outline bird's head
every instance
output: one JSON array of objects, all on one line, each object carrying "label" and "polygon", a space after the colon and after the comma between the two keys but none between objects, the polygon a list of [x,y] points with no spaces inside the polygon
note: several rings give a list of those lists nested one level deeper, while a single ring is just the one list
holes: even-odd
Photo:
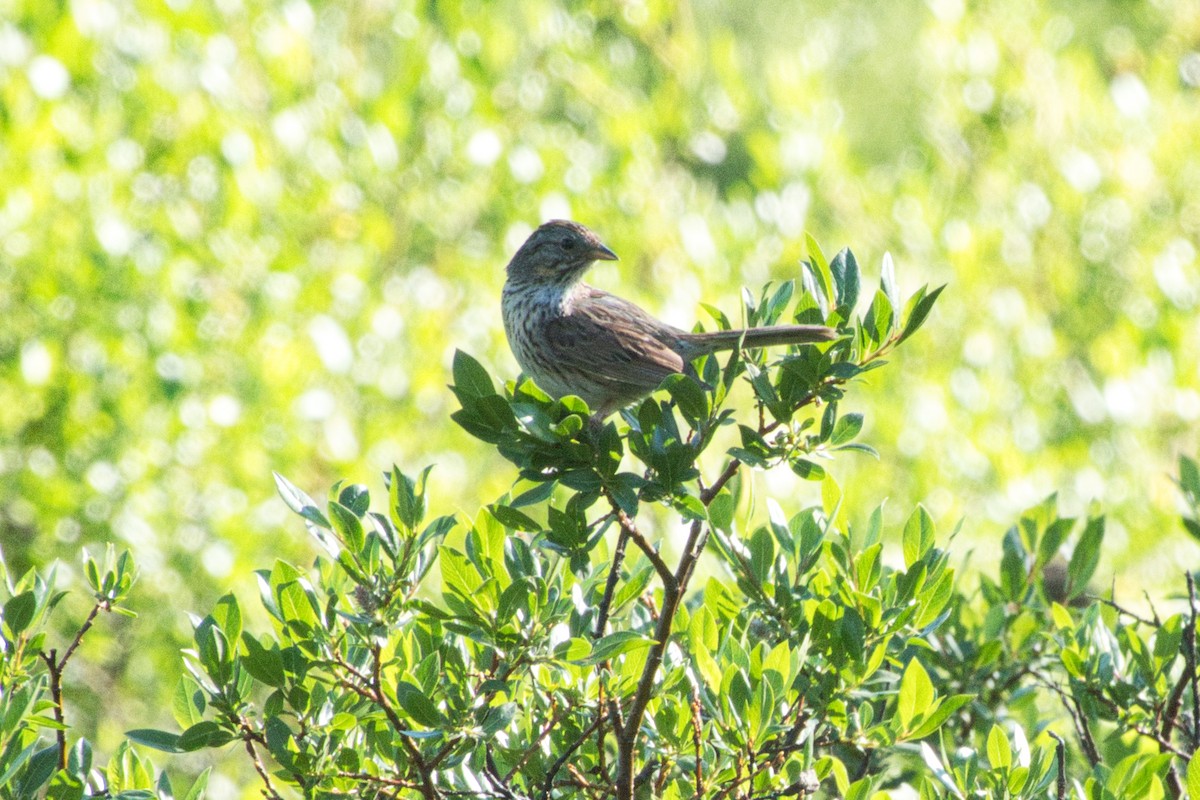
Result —
[{"label": "bird's head", "polygon": [[572,283],[597,260],[617,260],[617,256],[601,242],[596,234],[581,224],[566,220],[552,220],[543,224],[531,234],[509,262],[507,269],[510,279],[536,280],[551,283]]}]

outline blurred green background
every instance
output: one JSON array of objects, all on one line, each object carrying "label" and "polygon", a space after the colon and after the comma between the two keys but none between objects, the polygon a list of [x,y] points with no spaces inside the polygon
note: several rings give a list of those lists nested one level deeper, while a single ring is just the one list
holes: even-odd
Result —
[{"label": "blurred green background", "polygon": [[[102,737],[164,719],[161,702],[142,688],[175,673],[189,618],[230,587],[252,596],[251,570],[280,557],[306,563],[314,550],[274,493],[271,469],[316,494],[341,476],[380,489],[379,473],[395,462],[410,472],[435,461],[431,490],[440,511],[471,512],[508,488],[514,470],[450,423],[449,360],[462,347],[506,379],[517,375],[498,317],[504,263],[533,226],[548,216],[570,216],[595,228],[623,260],[599,266],[590,279],[685,327],[702,318],[701,299],[737,316],[740,286],[796,277],[806,230],[831,254],[849,244],[872,277],[889,250],[906,294],[922,283],[950,284],[926,329],[853,396],[882,459],[846,458],[832,467],[857,512],[885,497],[896,520],[924,501],[944,531],[965,518],[963,541],[992,543],[1019,511],[1057,490],[1068,514],[1095,504],[1112,515],[1108,546],[1121,561],[1117,584],[1161,590],[1168,573],[1198,556],[1176,522],[1175,457],[1200,450],[1200,3],[1158,2],[789,2],[453,3],[202,0],[0,0],[0,544],[14,571],[108,541],[133,550],[142,570],[135,622],[100,625],[75,675],[94,694],[72,698],[99,715]],[[760,482],[780,496],[814,491],[789,474]]]}]

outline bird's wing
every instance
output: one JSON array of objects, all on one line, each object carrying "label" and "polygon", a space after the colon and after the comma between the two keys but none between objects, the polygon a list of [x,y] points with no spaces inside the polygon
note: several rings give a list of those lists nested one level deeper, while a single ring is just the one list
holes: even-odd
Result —
[{"label": "bird's wing", "polygon": [[645,392],[653,390],[666,376],[683,371],[684,362],[680,354],[667,345],[679,332],[655,319],[632,303],[604,292],[587,287],[579,292],[566,315],[549,323],[545,329],[547,343],[559,364],[587,372],[594,380]]}]

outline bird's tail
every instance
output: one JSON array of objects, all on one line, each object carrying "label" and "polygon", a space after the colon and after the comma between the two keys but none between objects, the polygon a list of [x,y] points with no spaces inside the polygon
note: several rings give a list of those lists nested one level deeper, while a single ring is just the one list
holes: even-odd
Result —
[{"label": "bird's tail", "polygon": [[730,350],[740,345],[747,348],[759,348],[784,345],[795,345],[830,341],[836,339],[838,335],[834,329],[822,325],[795,324],[699,333],[689,333],[681,338],[686,347],[695,352],[692,357],[723,350]]}]

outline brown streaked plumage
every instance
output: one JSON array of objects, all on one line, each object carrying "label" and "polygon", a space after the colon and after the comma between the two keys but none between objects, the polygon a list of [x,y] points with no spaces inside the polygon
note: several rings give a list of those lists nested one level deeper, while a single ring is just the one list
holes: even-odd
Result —
[{"label": "brown streaked plumage", "polygon": [[502,295],[502,315],[509,344],[523,371],[552,396],[579,395],[600,419],[654,391],[666,376],[682,372],[691,359],[742,345],[751,348],[830,341],[837,337],[834,329],[817,325],[787,325],[693,334],[657,320],[632,303],[584,283],[579,279],[596,260],[617,260],[617,256],[587,227],[572,221],[552,220],[539,227],[522,245],[507,266],[507,278]]}]

